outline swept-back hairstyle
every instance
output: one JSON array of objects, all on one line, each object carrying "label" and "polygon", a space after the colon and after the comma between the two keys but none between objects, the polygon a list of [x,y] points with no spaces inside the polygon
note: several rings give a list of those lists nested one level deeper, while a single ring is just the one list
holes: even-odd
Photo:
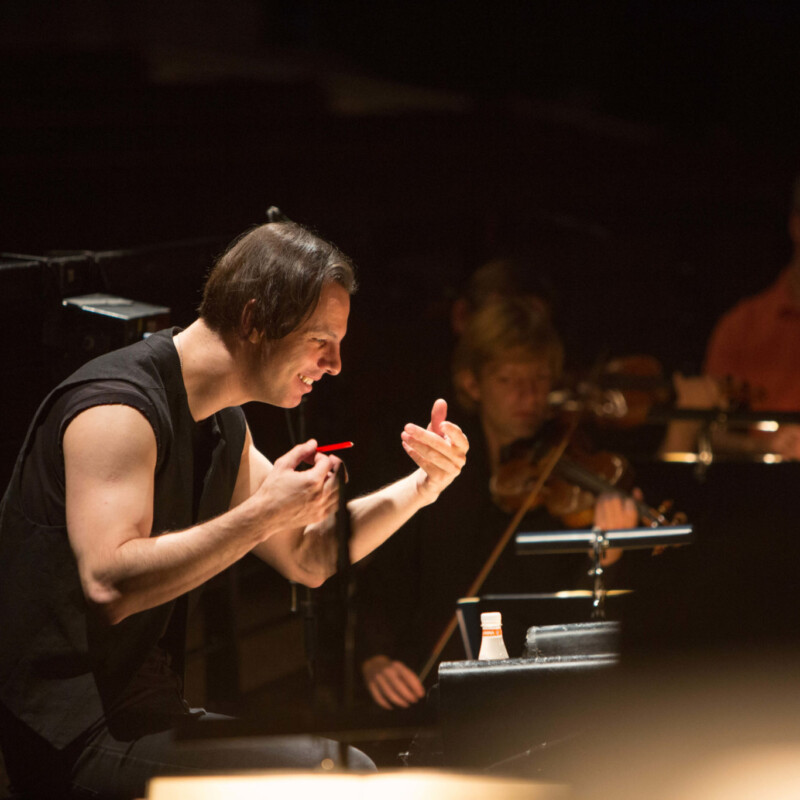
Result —
[{"label": "swept-back hairstyle", "polygon": [[[331,243],[285,217],[277,208],[271,207],[268,212],[269,222],[250,230],[237,239],[215,263],[205,284],[199,315],[211,329],[221,334],[249,335],[253,329],[263,333],[267,340],[279,340],[299,327],[315,310],[323,287],[330,283],[339,283],[351,296],[357,288],[354,268],[350,259]],[[242,329],[243,310],[252,299],[254,303],[248,329]]]},{"label": "swept-back hairstyle", "polygon": [[523,299],[502,298],[489,303],[477,311],[471,318],[455,349],[452,366],[453,378],[459,402],[468,411],[476,411],[476,404],[463,388],[462,381],[464,373],[468,371],[479,377],[486,365],[521,352],[547,361],[552,371],[554,381],[560,377],[563,366],[563,344],[543,311]]}]

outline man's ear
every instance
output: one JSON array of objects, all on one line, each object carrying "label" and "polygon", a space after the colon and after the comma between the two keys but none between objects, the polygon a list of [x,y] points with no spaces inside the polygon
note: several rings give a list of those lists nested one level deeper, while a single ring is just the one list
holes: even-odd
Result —
[{"label": "man's ear", "polygon": [[480,387],[476,374],[470,369],[466,368],[457,371],[454,376],[454,382],[474,403],[480,403]]},{"label": "man's ear", "polygon": [[240,322],[240,329],[239,334],[242,339],[246,339],[255,344],[261,339],[261,333],[254,327],[254,315],[255,299],[251,299],[245,305],[242,311]]}]

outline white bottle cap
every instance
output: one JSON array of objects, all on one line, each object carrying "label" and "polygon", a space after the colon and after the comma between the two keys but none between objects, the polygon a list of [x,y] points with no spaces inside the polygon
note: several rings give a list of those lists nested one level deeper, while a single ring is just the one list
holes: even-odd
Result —
[{"label": "white bottle cap", "polygon": [[483,612],[481,615],[481,628],[498,628],[502,626],[502,617],[501,612]]}]

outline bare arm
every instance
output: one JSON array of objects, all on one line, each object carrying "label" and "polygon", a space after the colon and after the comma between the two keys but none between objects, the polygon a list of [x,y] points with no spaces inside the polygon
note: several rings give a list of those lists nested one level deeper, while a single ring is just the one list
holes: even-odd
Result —
[{"label": "bare arm", "polygon": [[430,425],[425,429],[413,424],[406,425],[401,437],[403,447],[414,462],[418,465],[418,469],[404,478],[368,496],[352,501],[349,505],[353,520],[354,535],[351,544],[351,558],[355,561],[362,558],[378,546],[407,521],[421,508],[435,501],[443,490],[458,476],[465,463],[469,444],[466,437],[458,426],[446,420],[447,406],[445,400],[437,400],[433,406]]},{"label": "bare arm", "polygon": [[[132,614],[165,602],[197,586],[235,562],[263,540],[279,531],[313,524],[327,517],[335,503],[326,477],[331,464],[321,458],[310,471],[279,470],[278,480],[266,481],[229,512],[185,530],[152,536],[156,442],[151,426],[139,412],[123,404],[92,407],[77,416],[67,428],[63,440],[66,482],[66,516],[70,543],[77,560],[82,587],[87,600],[102,611],[113,624]],[[301,446],[284,455],[284,464],[298,463],[309,455],[309,446]],[[244,495],[239,485],[234,494]]]},{"label": "bare arm", "polygon": [[[351,561],[358,561],[384,542],[422,507],[435,501],[441,492],[461,472],[469,445],[465,436],[458,426],[445,420],[447,405],[442,399],[434,404],[430,425],[426,429],[408,424],[401,435],[403,447],[419,468],[413,473],[382,489],[348,504],[352,519]],[[330,516],[320,523],[309,526],[305,529],[278,533],[256,547],[254,552],[284,574],[309,585],[317,585],[334,573],[336,565],[336,542],[333,528],[334,518]],[[253,455],[253,473],[262,475],[270,468],[265,458]]]}]

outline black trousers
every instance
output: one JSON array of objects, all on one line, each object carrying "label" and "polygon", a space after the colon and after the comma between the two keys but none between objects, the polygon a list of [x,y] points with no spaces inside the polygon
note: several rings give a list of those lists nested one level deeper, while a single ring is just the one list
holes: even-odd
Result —
[{"label": "black trousers", "polygon": [[[197,744],[177,742],[173,733],[177,724],[203,725],[206,721],[226,718],[197,709],[173,719],[174,726],[160,725],[161,730],[132,736],[102,724],[64,750],[55,749],[0,705],[0,739],[12,792],[28,799],[63,797],[76,799],[128,800],[145,797],[147,782],[151,777],[162,775],[197,775],[241,770],[282,769],[316,770],[341,765],[341,745],[331,740],[312,736],[262,737]],[[348,747],[345,753],[348,768],[355,770],[375,770],[375,764],[361,751]]]}]

